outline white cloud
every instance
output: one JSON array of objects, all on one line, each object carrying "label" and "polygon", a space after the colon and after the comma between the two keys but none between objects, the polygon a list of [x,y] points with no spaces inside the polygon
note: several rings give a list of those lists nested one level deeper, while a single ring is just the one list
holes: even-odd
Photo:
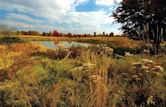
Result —
[{"label": "white cloud", "polygon": [[114,1],[112,0],[96,0],[96,4],[99,5],[104,5],[108,6],[112,5]]},{"label": "white cloud", "polygon": [[[85,12],[78,12],[74,11],[67,14],[63,17],[63,20],[61,20],[61,23],[66,23],[66,25],[72,25],[67,29],[71,29],[68,31],[71,31],[77,33],[81,32],[84,33],[91,33],[96,32],[100,33],[104,31],[105,32],[110,33],[112,29],[113,30],[116,31],[117,34],[119,32],[115,29],[117,28],[113,29],[109,28],[111,27],[107,28],[106,28],[102,26],[106,24],[110,26],[111,26],[113,21],[115,20],[111,17],[108,16],[110,15],[105,14],[105,12],[101,10],[101,11]],[[73,26],[74,25],[75,25],[76,23],[77,27]]]},{"label": "white cloud", "polygon": [[57,20],[62,16],[66,14],[70,11],[73,10],[73,6],[78,5],[80,3],[86,2],[86,0],[6,0],[4,1],[0,1],[0,2],[2,5],[0,8],[3,9],[14,10],[16,9],[22,12],[29,12],[35,16],[39,16],[44,17],[55,20],[57,19]]},{"label": "white cloud", "polygon": [[9,13],[6,15],[6,19],[15,19],[24,21],[28,21],[29,23],[33,23],[33,24],[37,23],[41,23],[44,21],[40,20],[39,20],[32,18],[29,16],[23,14]]},{"label": "white cloud", "polygon": [[28,29],[33,27],[33,25],[27,24],[13,20],[9,19],[2,19],[4,20],[0,19],[0,24],[6,24],[10,26],[14,27],[18,26],[16,27],[20,26],[24,29]]},{"label": "white cloud", "polygon": [[[0,8],[1,9],[9,11],[13,11],[16,10],[20,12],[16,13],[10,13],[6,15],[6,20],[4,21],[8,21],[8,23],[18,26],[21,26],[25,28],[30,29],[48,31],[54,29],[55,29],[59,30],[63,32],[82,33],[93,33],[94,31],[98,32],[102,32],[104,31],[109,33],[113,30],[116,32],[118,32],[117,28],[113,29],[109,28],[111,27],[105,28],[104,29],[102,25],[107,24],[111,25],[114,20],[107,14],[102,10],[98,11],[88,12],[79,12],[75,10],[75,6],[77,6],[82,3],[85,3],[89,0],[6,0],[4,1],[0,0],[1,7]],[[111,5],[113,2],[113,0],[96,0],[96,4],[99,5]],[[36,19],[26,15],[26,13],[30,13],[34,16],[41,17],[46,19],[49,21],[45,21],[38,19]],[[30,22],[31,23],[19,22],[14,19],[18,19]],[[65,25],[58,25],[59,23],[63,24]],[[45,25],[42,24],[45,23]]]},{"label": "white cloud", "polygon": [[34,15],[37,16],[45,17],[48,18],[57,19],[61,16],[65,14],[72,9],[72,5],[75,3],[75,0],[4,0],[6,1],[1,1],[1,5],[2,4],[4,5],[0,8],[3,9],[13,10],[16,9],[22,12],[29,12]]},{"label": "white cloud", "polygon": [[123,0],[96,0],[96,5],[100,5],[109,6],[113,5],[115,2],[118,3],[122,1]]},{"label": "white cloud", "polygon": [[77,7],[77,5],[85,3],[89,1],[90,0],[75,0],[75,3],[74,3]]}]

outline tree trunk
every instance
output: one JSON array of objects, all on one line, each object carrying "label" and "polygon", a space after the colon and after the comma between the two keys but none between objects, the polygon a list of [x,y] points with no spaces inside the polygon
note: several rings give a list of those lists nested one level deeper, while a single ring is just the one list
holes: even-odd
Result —
[{"label": "tree trunk", "polygon": [[153,46],[153,54],[156,55],[159,53],[159,43],[154,43]]},{"label": "tree trunk", "polygon": [[161,34],[162,30],[161,29],[158,24],[157,26],[156,24],[156,30],[152,30],[154,31],[153,36],[154,36],[153,41],[153,54],[156,55],[159,53],[159,49],[161,40],[160,40],[161,38]]}]

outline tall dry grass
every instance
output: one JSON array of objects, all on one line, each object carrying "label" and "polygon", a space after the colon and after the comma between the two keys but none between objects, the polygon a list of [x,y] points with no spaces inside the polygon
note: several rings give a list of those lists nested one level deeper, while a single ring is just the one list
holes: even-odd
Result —
[{"label": "tall dry grass", "polygon": [[[62,58],[58,59],[49,57],[49,55],[53,56],[62,52],[56,51],[52,54],[46,50],[40,50],[40,47],[36,49],[36,46],[33,50],[33,46],[26,44],[19,46],[19,44],[16,44],[7,48],[3,46],[0,49],[0,51],[5,53],[0,57],[1,62],[0,73],[0,105],[6,107],[14,106],[27,107],[33,107],[31,106],[40,107],[83,107],[134,107],[145,106],[149,107],[154,106],[165,106],[166,97],[165,82],[165,76],[164,67],[163,71],[158,71],[159,69],[163,70],[161,66],[165,65],[165,61],[160,57],[150,58],[155,61],[147,61],[149,60],[142,61],[142,56],[134,55],[130,57],[123,57],[119,59],[113,58],[107,55],[102,54],[98,54],[94,51],[87,49],[80,49],[78,57],[70,57],[71,52],[69,48],[69,53]],[[25,54],[28,53],[41,53],[35,51],[44,51],[45,56],[38,54]],[[8,63],[4,62],[7,61]]]}]

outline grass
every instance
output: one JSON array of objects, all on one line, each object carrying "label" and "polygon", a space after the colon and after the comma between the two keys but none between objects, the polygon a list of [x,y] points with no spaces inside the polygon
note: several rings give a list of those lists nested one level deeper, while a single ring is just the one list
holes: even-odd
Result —
[{"label": "grass", "polygon": [[[104,44],[114,49],[114,53],[121,55],[124,55],[126,51],[127,52],[130,52],[134,54],[140,54],[143,50],[144,48],[148,48],[145,45],[145,43],[141,41],[138,41],[132,40],[126,37],[90,37],[76,38],[72,37],[74,38],[64,37],[51,37],[35,36],[26,35],[22,35],[15,37],[15,36],[11,38],[16,38],[22,41],[22,42],[29,41],[55,41],[53,42],[58,44],[61,41],[72,41],[85,43],[94,44]],[[18,43],[20,41],[15,41],[14,39],[13,44],[14,43]],[[13,40],[13,39],[10,39],[10,41],[12,42],[11,40]],[[8,38],[7,41],[9,41]],[[162,50],[164,50],[163,47]]]},{"label": "grass", "polygon": [[143,42],[137,41],[136,41],[129,39],[126,37],[87,37],[77,38],[71,37],[73,38],[67,37],[52,37],[36,36],[24,35],[21,35],[17,36],[17,37],[23,40],[34,41],[56,41],[54,42],[59,41],[73,41],[82,42],[94,44],[106,44],[110,45],[108,44],[112,43],[116,45],[118,46],[116,47],[130,47],[128,48],[136,47],[142,43]]},{"label": "grass", "polygon": [[[0,105],[3,107],[8,107],[12,106],[19,107],[30,107],[34,106],[39,107],[96,107],[106,107],[139,106],[143,106],[147,107],[156,106],[164,107],[166,99],[165,78],[166,63],[164,59],[166,56],[164,55],[160,55],[151,57],[147,60],[143,61],[144,57],[139,55],[134,55],[130,57],[123,57],[119,59],[114,58],[110,56],[103,54],[102,55],[97,53],[97,50],[93,49],[79,48],[75,48],[66,50],[62,49],[58,50],[49,50],[40,46],[33,45],[29,43],[17,43],[19,44],[5,45],[1,45],[0,48],[0,58]],[[162,69],[163,66],[164,72]]]}]

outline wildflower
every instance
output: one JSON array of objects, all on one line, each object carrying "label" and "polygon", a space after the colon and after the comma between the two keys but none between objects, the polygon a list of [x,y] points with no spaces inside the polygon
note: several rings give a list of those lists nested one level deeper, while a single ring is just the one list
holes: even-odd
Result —
[{"label": "wildflower", "polygon": [[143,62],[146,64],[153,64],[155,63],[151,60],[147,59],[143,59]]},{"label": "wildflower", "polygon": [[146,49],[144,49],[143,52],[145,54],[150,54],[150,51]]},{"label": "wildflower", "polygon": [[157,72],[155,72],[156,75],[161,76],[161,73]]},{"label": "wildflower", "polygon": [[80,67],[76,67],[70,70],[71,71],[81,71],[83,68],[83,66],[78,66]]},{"label": "wildflower", "polygon": [[135,74],[135,75],[132,76],[133,79],[137,81],[142,80],[138,77],[139,76]]},{"label": "wildflower", "polygon": [[138,62],[139,63],[132,63],[134,64],[131,64],[137,68],[141,68],[142,66],[142,64]]},{"label": "wildflower", "polygon": [[157,66],[155,67],[159,69],[159,71],[163,72],[164,71],[163,67],[159,66]]},{"label": "wildflower", "polygon": [[103,50],[101,53],[100,51],[100,55],[104,55],[104,54]]},{"label": "wildflower", "polygon": [[145,70],[145,72],[149,73],[150,71],[149,70]]},{"label": "wildflower", "polygon": [[138,78],[138,75],[133,75],[132,78]]},{"label": "wildflower", "polygon": [[105,47],[107,47],[107,45],[105,44],[102,45]]},{"label": "wildflower", "polygon": [[156,72],[160,72],[160,73],[164,71],[164,69],[160,66],[155,66],[152,70]]},{"label": "wildflower", "polygon": [[148,70],[149,68],[147,66],[143,65],[142,68],[144,70]]},{"label": "wildflower", "polygon": [[128,57],[130,57],[134,55],[129,53],[131,52],[125,52],[125,56]]},{"label": "wildflower", "polygon": [[149,96],[147,100],[147,103],[148,105],[151,104],[155,105],[155,102],[153,100],[153,96]]},{"label": "wildflower", "polygon": [[94,83],[96,83],[100,81],[101,79],[102,78],[98,75],[94,75],[90,76],[90,77]]},{"label": "wildflower", "polygon": [[83,65],[84,67],[88,67],[90,69],[94,69],[95,68],[95,64],[92,64],[88,62],[89,63],[84,63]]},{"label": "wildflower", "polygon": [[104,47],[104,50],[107,52],[113,52],[113,49],[109,47]]}]

